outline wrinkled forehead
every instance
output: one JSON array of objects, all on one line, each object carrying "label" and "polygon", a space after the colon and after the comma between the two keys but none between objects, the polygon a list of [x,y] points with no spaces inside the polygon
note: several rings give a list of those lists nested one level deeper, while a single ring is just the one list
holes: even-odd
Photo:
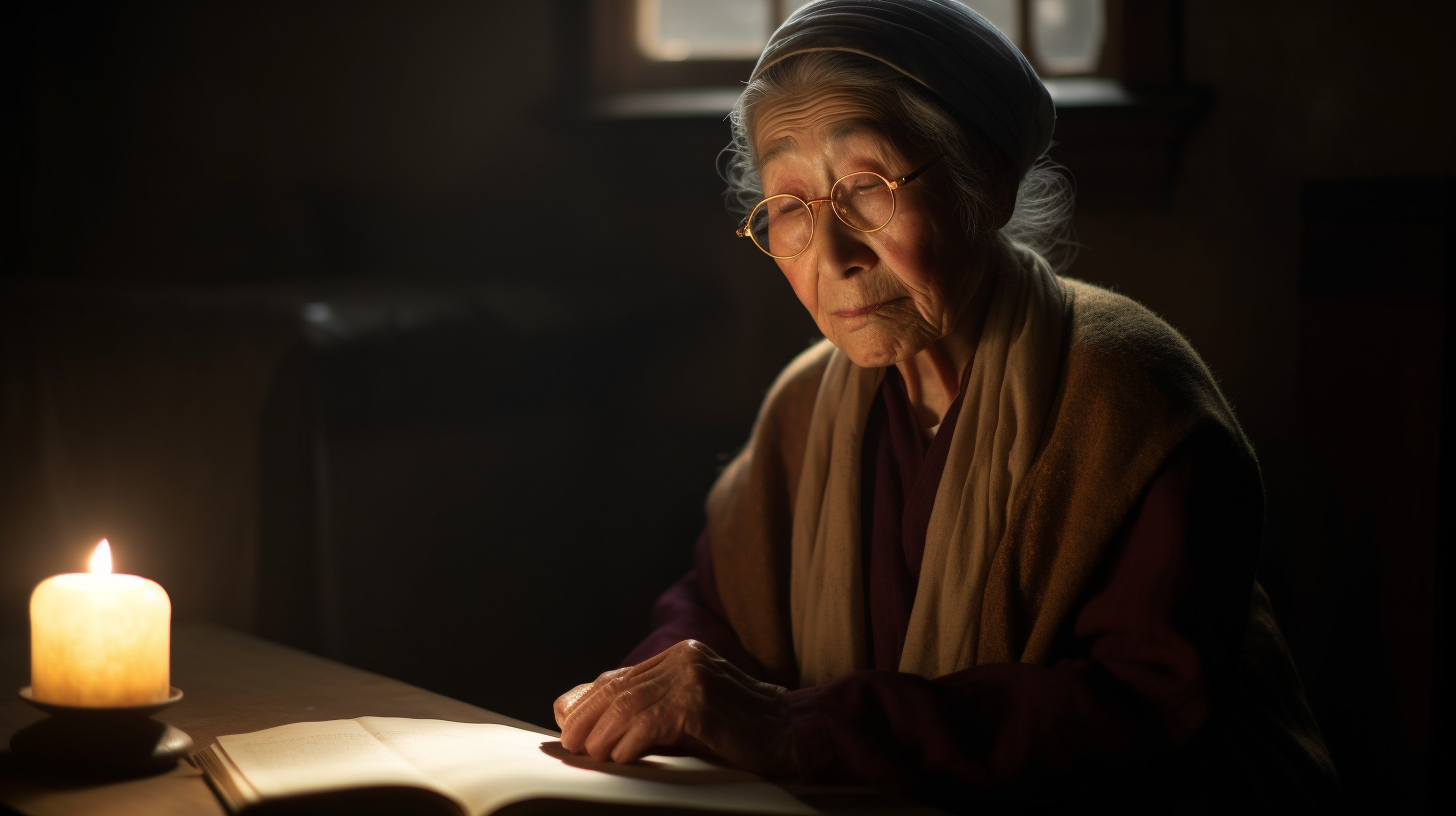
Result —
[{"label": "wrinkled forehead", "polygon": [[884,116],[866,103],[863,97],[847,89],[822,89],[765,98],[756,105],[748,128],[759,170],[789,157],[836,147],[852,141],[878,142],[883,149],[894,150],[904,140],[884,120]]}]

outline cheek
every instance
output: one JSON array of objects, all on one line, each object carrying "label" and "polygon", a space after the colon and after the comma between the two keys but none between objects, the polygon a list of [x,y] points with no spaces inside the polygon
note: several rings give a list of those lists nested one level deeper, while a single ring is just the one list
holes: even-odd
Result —
[{"label": "cheek", "polygon": [[804,307],[817,318],[817,281],[811,265],[803,260],[802,255],[801,258],[790,261],[777,261],[779,268]]},{"label": "cheek", "polygon": [[905,288],[915,293],[930,294],[938,280],[934,267],[938,259],[934,247],[926,245],[921,234],[910,235],[902,234],[894,236],[887,236],[881,243],[879,253],[885,264]]},{"label": "cheek", "polygon": [[883,252],[902,282],[912,290],[938,299],[946,297],[951,280],[964,262],[960,248],[938,231],[935,224],[926,219],[907,220],[906,229],[892,236],[887,236]]}]

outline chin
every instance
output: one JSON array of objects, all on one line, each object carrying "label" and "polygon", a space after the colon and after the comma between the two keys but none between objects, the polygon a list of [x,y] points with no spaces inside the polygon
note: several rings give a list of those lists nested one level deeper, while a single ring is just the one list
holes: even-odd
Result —
[{"label": "chin", "polygon": [[825,328],[834,329],[833,333],[826,332],[826,336],[857,365],[864,368],[880,368],[909,360],[935,340],[936,335],[928,326],[907,321],[877,319],[854,325],[827,321],[821,324],[821,331]]},{"label": "chin", "polygon": [[916,350],[901,348],[898,344],[881,342],[860,342],[852,339],[846,343],[835,340],[835,345],[845,352],[851,361],[862,368],[873,368],[886,367],[912,357]]}]

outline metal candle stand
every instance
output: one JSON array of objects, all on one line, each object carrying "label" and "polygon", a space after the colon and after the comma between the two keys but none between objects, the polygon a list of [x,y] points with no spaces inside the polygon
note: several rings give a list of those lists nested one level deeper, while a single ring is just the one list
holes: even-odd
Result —
[{"label": "metal candle stand", "polygon": [[121,773],[148,773],[169,769],[189,752],[193,744],[189,735],[177,728],[151,718],[157,713],[181,700],[184,695],[180,689],[171,686],[167,700],[139,706],[103,708],[86,708],[51,704],[34,699],[31,686],[26,686],[18,692],[24,701],[51,715],[14,733],[10,743],[15,756],[63,771]]}]

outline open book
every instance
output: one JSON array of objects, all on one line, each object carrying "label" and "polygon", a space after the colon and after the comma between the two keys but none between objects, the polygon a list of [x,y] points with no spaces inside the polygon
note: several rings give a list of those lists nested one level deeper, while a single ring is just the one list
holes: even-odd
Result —
[{"label": "open book", "polygon": [[362,717],[358,719],[294,723],[248,734],[224,736],[193,758],[233,813],[343,812],[354,813],[432,813],[481,816],[509,807],[512,813],[528,810],[577,810],[587,803],[621,807],[651,807],[745,813],[812,814],[816,812],[779,788],[747,772],[729,769],[695,758],[651,756],[631,765],[600,762],[568,753],[555,738],[504,725],[462,723],[425,719]]}]

